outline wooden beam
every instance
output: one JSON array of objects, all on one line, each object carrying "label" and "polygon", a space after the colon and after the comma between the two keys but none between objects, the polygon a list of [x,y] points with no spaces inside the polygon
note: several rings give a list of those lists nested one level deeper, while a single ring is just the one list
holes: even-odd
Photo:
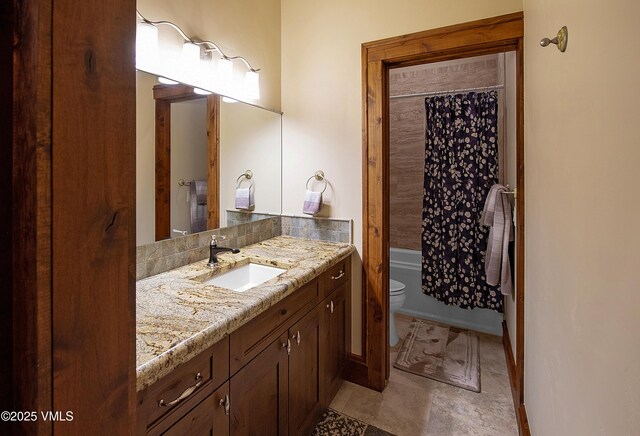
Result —
[{"label": "wooden beam", "polygon": [[171,102],[178,102],[205,98],[206,96],[195,93],[192,86],[177,84],[173,85],[159,84],[153,87],[153,97],[157,100],[167,100]]},{"label": "wooden beam", "polygon": [[171,101],[159,99],[155,101],[155,240],[157,241],[170,238],[171,234],[170,222],[171,212],[171,204],[170,200],[171,194],[170,180],[171,172]]},{"label": "wooden beam", "polygon": [[106,434],[117,435],[134,434],[136,385],[135,364],[135,156],[136,145],[135,124],[135,19],[135,0],[88,1],[80,7],[75,0],[56,0],[53,5],[52,82],[53,90],[52,185],[54,201],[52,205],[52,244],[53,254],[52,275],[53,411],[73,411],[73,422],[55,421],[53,434]]},{"label": "wooden beam", "polygon": [[[52,0],[14,0],[13,5],[14,16],[13,69],[5,77],[13,77],[12,115],[13,123],[12,147],[1,147],[10,155],[5,163],[13,167],[8,173],[12,178],[6,186],[12,188],[11,201],[3,206],[13,213],[10,233],[12,237],[12,272],[7,279],[12,278],[13,314],[7,320],[13,324],[13,407],[5,410],[26,411],[52,410],[52,306],[51,179],[52,149],[51,145],[52,123]],[[51,434],[53,424],[40,419],[36,422],[15,422],[14,434]],[[0,129],[5,133],[12,130],[10,124],[7,129]]]},{"label": "wooden beam", "polygon": [[220,227],[220,120],[221,96],[214,94],[207,96],[207,157],[208,161],[207,170],[207,230],[216,229]]}]

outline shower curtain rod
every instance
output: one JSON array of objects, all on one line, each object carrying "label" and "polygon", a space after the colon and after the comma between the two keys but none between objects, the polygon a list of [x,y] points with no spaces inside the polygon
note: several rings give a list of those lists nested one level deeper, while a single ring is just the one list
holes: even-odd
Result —
[{"label": "shower curtain rod", "polygon": [[500,89],[504,88],[504,85],[496,85],[492,86],[482,87],[459,89],[455,89],[446,91],[436,91],[421,93],[409,94],[397,95],[388,97],[391,99],[402,98],[426,96],[446,95],[456,93],[462,93],[476,91],[483,91],[487,90]]}]

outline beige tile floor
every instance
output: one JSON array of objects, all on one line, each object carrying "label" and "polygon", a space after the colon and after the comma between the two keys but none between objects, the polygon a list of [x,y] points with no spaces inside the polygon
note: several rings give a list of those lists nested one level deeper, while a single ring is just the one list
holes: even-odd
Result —
[{"label": "beige tile floor", "polygon": [[[423,435],[444,436],[517,436],[518,434],[502,341],[500,337],[480,333],[480,351],[481,393],[476,393],[396,369],[392,366],[387,388],[381,393],[347,382],[344,383],[330,406],[337,411],[400,436],[419,436]],[[399,336],[403,338],[407,332],[411,318],[400,314],[395,316]],[[397,344],[391,351],[390,361],[393,366],[400,344]]]}]

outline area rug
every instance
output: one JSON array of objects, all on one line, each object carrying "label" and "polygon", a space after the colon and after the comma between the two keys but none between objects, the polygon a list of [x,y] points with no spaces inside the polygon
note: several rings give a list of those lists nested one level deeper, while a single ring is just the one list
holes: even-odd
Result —
[{"label": "area rug", "polygon": [[437,324],[424,320],[414,318],[411,323],[409,331],[399,351],[394,367],[412,373],[475,392],[480,392],[480,376],[479,341],[477,333],[470,331]]},{"label": "area rug", "polygon": [[394,435],[378,428],[342,414],[332,409],[327,409],[321,420],[316,426],[310,436],[394,436]]}]

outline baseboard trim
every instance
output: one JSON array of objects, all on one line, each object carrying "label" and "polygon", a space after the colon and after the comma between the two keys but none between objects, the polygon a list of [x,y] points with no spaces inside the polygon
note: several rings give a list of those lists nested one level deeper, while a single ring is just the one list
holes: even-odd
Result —
[{"label": "baseboard trim", "polygon": [[350,382],[366,387],[370,388],[370,385],[368,375],[368,368],[363,357],[349,353],[348,353],[345,360],[345,365],[343,375],[344,379]]},{"label": "baseboard trim", "polygon": [[503,347],[504,349],[513,401],[520,436],[531,436],[525,406],[524,404],[519,404],[519,399],[518,388],[516,384],[516,367],[508,329],[508,328],[505,320],[502,324],[503,330]]},{"label": "baseboard trim", "polygon": [[519,432],[520,436],[531,436],[525,405],[522,403],[518,409],[517,417],[518,421]]},{"label": "baseboard trim", "polygon": [[507,366],[511,390],[512,392],[512,397],[514,405],[514,409],[517,413],[519,405],[519,398],[517,386],[516,384],[517,376],[516,368],[513,350],[511,344],[509,332],[505,320],[502,324],[503,330],[503,344]]}]

